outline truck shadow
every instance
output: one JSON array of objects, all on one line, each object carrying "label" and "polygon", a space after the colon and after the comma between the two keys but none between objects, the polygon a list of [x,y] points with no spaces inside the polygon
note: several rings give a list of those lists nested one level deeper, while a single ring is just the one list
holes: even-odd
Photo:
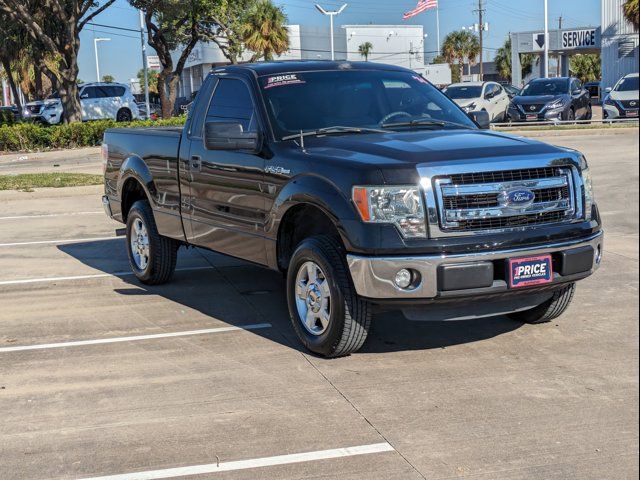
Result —
[{"label": "truck shadow", "polygon": [[[124,285],[112,289],[117,295],[131,297],[150,295],[159,296],[194,311],[232,326],[240,326],[259,323],[270,323],[274,328],[268,329],[249,330],[253,333],[299,351],[303,350],[291,328],[285,294],[285,281],[280,273],[199,249],[181,249],[179,253],[178,269],[173,280],[168,285],[148,286],[141,283],[132,275],[118,275]],[[521,324],[503,317],[447,322],[419,322],[406,320],[401,312],[388,311],[375,315],[369,337],[360,352],[375,353],[443,348],[455,345],[471,343],[492,338],[519,328]],[[127,272],[129,268],[124,245],[120,242],[108,241],[96,241],[61,245],[57,248],[83,264],[106,273]]]}]

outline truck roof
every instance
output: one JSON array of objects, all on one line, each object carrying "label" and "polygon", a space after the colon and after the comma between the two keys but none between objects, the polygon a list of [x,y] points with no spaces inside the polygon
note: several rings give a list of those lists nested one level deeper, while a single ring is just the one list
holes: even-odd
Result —
[{"label": "truck roof", "polygon": [[249,63],[237,65],[228,65],[219,67],[212,69],[212,72],[230,71],[252,71],[258,76],[279,74],[290,72],[316,71],[323,70],[367,70],[390,71],[402,71],[413,72],[413,71],[402,67],[372,62],[355,61],[303,60],[283,60],[276,61]]}]

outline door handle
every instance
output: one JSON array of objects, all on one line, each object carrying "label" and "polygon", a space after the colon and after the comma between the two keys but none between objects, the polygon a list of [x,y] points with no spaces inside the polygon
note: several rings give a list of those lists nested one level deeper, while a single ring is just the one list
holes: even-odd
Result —
[{"label": "door handle", "polygon": [[190,166],[191,170],[200,171],[201,167],[201,157],[197,155],[193,155],[192,157],[191,155]]}]

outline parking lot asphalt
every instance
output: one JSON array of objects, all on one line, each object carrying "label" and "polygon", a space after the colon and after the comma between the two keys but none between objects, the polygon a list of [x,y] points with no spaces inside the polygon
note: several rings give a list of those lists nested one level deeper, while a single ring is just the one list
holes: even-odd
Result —
[{"label": "parking lot asphalt", "polygon": [[378,315],[364,349],[344,359],[324,360],[301,350],[289,324],[281,275],[209,251],[180,249],[177,275],[170,284],[150,288],[139,283],[129,273],[123,239],[113,232],[121,226],[103,216],[98,187],[51,189],[29,192],[0,192],[0,479],[173,478],[260,479],[629,479],[638,477],[638,130],[605,136],[584,134],[547,138],[552,143],[582,150],[589,159],[606,231],[604,263],[597,274],[580,283],[571,309],[557,321],[541,326],[523,325],[502,317],[463,322],[410,322],[394,311]]}]

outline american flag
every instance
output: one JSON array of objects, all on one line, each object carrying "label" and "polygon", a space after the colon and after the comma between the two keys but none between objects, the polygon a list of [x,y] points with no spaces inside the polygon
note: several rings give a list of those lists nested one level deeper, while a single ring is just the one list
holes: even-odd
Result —
[{"label": "american flag", "polygon": [[438,0],[419,0],[417,6],[412,11],[406,12],[403,16],[403,20],[406,20],[423,12],[427,10],[437,8],[438,6]]}]

